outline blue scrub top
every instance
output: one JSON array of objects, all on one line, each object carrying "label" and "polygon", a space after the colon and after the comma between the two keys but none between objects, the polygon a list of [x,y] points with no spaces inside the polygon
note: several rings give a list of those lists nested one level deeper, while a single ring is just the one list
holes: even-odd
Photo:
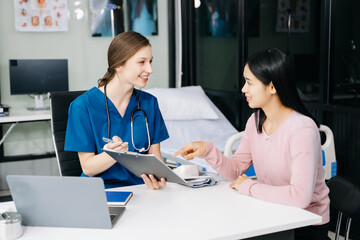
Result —
[{"label": "blue scrub top", "polygon": [[[69,113],[64,150],[78,152],[93,152],[96,154],[102,153],[102,147],[106,144],[101,137],[108,137],[108,121],[105,102],[105,96],[102,91],[95,87],[83,94],[73,101],[69,108]],[[133,110],[137,105],[135,91],[137,92],[141,108],[145,110],[148,121],[150,140],[150,145],[159,143],[165,140],[169,137],[163,118],[159,109],[157,99],[149,93],[134,89],[123,118],[108,97],[108,103],[111,126],[110,137],[119,136],[124,142],[128,142],[129,151],[137,152],[134,148],[131,138],[131,114]],[[142,179],[133,174],[120,164],[116,162],[115,164],[105,171],[96,176],[103,178],[106,188],[125,186],[144,183]],[[148,139],[144,115],[141,111],[137,111],[133,127],[134,135],[134,143],[137,149],[148,148]],[[86,176],[83,172],[82,176]]]}]

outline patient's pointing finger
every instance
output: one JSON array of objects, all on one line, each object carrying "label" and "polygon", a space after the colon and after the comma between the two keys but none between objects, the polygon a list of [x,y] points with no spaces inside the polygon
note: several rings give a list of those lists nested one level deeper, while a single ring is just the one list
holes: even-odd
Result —
[{"label": "patient's pointing finger", "polygon": [[180,154],[181,152],[181,148],[180,150],[172,154],[174,156],[176,156]]},{"label": "patient's pointing finger", "polygon": [[185,153],[187,150],[186,151],[186,146],[182,148],[173,154],[173,156],[177,156],[177,155]]}]

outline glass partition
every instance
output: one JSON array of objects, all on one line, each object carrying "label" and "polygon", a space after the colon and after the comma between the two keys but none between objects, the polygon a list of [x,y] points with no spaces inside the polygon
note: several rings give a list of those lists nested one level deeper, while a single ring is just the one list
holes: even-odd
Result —
[{"label": "glass partition", "polygon": [[[320,31],[321,1],[315,0],[292,1],[284,0],[245,0],[245,15],[250,14],[259,7],[259,19],[255,19],[259,24],[258,35],[250,32],[254,30],[248,26],[246,29],[247,33],[247,48],[248,56],[259,50],[269,48],[280,48],[289,55],[294,65],[295,77],[297,87],[301,97],[304,101],[319,102],[319,96],[320,74],[319,67],[320,57],[319,53],[320,45]],[[253,21],[251,17],[246,17],[246,19]]]},{"label": "glass partition", "polygon": [[360,8],[360,1],[356,0],[342,0],[337,2],[336,0],[334,10],[335,12],[333,22],[333,39],[332,43],[333,47],[333,59],[330,70],[332,73],[330,74],[331,78],[330,93],[330,103],[352,106],[360,106],[360,33],[359,29],[360,15],[358,11]]},{"label": "glass partition", "polygon": [[196,38],[196,82],[204,88],[211,90],[236,92],[238,80],[239,59],[238,54],[238,45],[239,40],[236,32],[237,14],[237,0],[206,0],[201,2],[201,5],[195,10]]}]

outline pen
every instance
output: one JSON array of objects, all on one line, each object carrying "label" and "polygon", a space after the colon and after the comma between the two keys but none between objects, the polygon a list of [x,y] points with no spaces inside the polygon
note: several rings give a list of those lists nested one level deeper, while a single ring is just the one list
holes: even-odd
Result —
[{"label": "pen", "polygon": [[[105,142],[109,143],[113,143],[115,142],[111,139],[104,137],[102,137],[102,140]],[[120,146],[123,146],[123,142],[121,142]]]},{"label": "pen", "polygon": [[105,142],[109,143],[109,142],[113,143],[114,141],[112,139],[104,137],[102,137],[102,140]]}]

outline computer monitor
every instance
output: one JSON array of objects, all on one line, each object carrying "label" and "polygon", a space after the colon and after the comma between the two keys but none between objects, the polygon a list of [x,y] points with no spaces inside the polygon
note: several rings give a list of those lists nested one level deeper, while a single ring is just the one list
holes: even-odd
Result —
[{"label": "computer monitor", "polygon": [[44,110],[43,95],[49,92],[62,91],[68,91],[68,66],[67,59],[10,59],[9,62],[11,95],[30,94],[35,94],[35,103],[34,108],[27,108],[31,110]]}]

